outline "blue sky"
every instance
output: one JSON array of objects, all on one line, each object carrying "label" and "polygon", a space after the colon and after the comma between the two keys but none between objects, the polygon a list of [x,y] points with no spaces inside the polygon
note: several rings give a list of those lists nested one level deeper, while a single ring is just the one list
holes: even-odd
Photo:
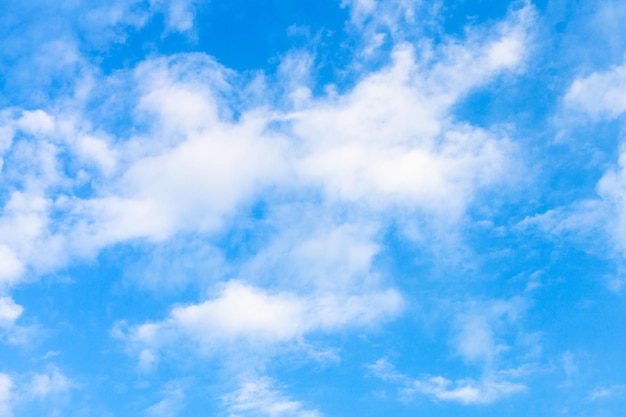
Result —
[{"label": "blue sky", "polygon": [[619,417],[626,407],[626,274],[626,39],[622,31],[626,5],[619,1],[363,0],[275,1],[133,0],[0,2],[0,416],[171,417],[529,416]]}]

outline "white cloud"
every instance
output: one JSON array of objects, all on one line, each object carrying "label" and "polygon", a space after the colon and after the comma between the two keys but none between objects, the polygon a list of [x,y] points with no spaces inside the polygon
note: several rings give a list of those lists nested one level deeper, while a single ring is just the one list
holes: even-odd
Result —
[{"label": "white cloud", "polygon": [[287,115],[299,145],[296,171],[305,182],[321,187],[330,200],[366,203],[368,207],[383,208],[396,205],[446,213],[441,216],[459,216],[472,199],[475,190],[497,183],[505,178],[513,160],[514,146],[504,138],[491,132],[455,122],[449,115],[451,106],[471,90],[483,84],[504,70],[516,69],[521,65],[529,40],[529,27],[535,18],[532,7],[528,6],[511,15],[510,20],[498,27],[487,42],[471,34],[465,42],[449,39],[433,51],[432,46],[414,46],[400,42],[394,47],[391,65],[365,77],[350,91],[343,95],[312,100],[309,106]]},{"label": "white cloud", "polygon": [[[489,32],[486,43],[470,33],[465,41],[448,39],[439,46],[413,47],[401,42],[395,46],[391,64],[364,77],[345,94],[303,98],[297,109],[284,108],[284,102],[260,109],[254,98],[236,97],[237,75],[202,54],[181,54],[165,59],[151,59],[139,64],[130,77],[115,75],[117,82],[102,83],[128,100],[136,99],[132,120],[143,128],[128,138],[115,138],[110,134],[90,130],[91,121],[81,119],[74,108],[54,115],[41,110],[25,111],[14,124],[33,139],[13,144],[15,163],[11,163],[11,176],[26,178],[29,186],[11,196],[0,222],[4,258],[12,259],[11,280],[32,264],[41,269],[53,268],[76,256],[93,256],[104,247],[139,238],[160,242],[184,232],[216,233],[246,205],[268,190],[291,195],[320,191],[329,207],[350,204],[374,213],[399,207],[436,214],[448,224],[460,218],[479,190],[514,178],[506,175],[515,164],[515,147],[504,134],[455,122],[450,115],[452,105],[471,89],[484,84],[502,71],[519,67],[532,21],[532,7],[528,6],[510,15],[507,21]],[[292,62],[289,72],[292,76],[294,65],[299,75],[284,82],[296,84],[287,91],[306,87],[308,60],[291,54]],[[91,197],[78,197],[73,190],[89,182],[94,188]],[[51,187],[62,187],[64,195],[53,202],[45,198]],[[248,109],[235,119],[233,108]],[[184,9],[194,6],[189,2],[175,3]],[[69,158],[73,172],[66,171]],[[40,260],[35,254],[50,254]],[[54,209],[55,221],[49,220]]]},{"label": "white cloud", "polygon": [[18,281],[24,271],[24,266],[15,253],[10,247],[4,244],[0,244],[0,264],[2,265],[2,269],[0,269],[0,286],[4,287]]},{"label": "white cloud", "polygon": [[50,372],[46,373],[37,374],[33,376],[27,388],[27,395],[34,398],[43,399],[55,395],[66,392],[72,387],[72,383],[68,377],[63,374],[57,369],[52,369]]},{"label": "white cloud", "polygon": [[34,111],[24,111],[21,118],[17,120],[16,125],[19,129],[29,134],[43,134],[52,132],[55,127],[55,122],[52,117],[42,110],[36,110]]},{"label": "white cloud", "polygon": [[319,417],[323,416],[318,411],[306,409],[302,403],[291,399],[280,391],[276,389],[274,381],[266,377],[246,379],[237,390],[229,394],[222,397],[230,417],[256,416],[263,417]]},{"label": "white cloud", "polygon": [[593,117],[611,119],[616,118],[626,111],[626,63],[620,66],[616,66],[606,71],[593,73],[586,77],[582,77],[575,80],[570,87],[564,98],[565,104],[570,107],[587,113]]},{"label": "white cloud", "polygon": [[192,342],[200,352],[210,353],[217,349],[225,348],[232,343],[244,341],[260,347],[273,344],[294,341],[309,333],[320,332],[330,332],[352,327],[372,326],[383,320],[393,318],[401,311],[403,304],[401,296],[395,290],[390,290],[346,297],[339,297],[331,295],[314,295],[304,297],[285,292],[270,292],[234,281],[224,285],[218,296],[203,303],[173,308],[168,318],[161,322],[143,324],[132,329],[129,334],[123,335],[131,344],[139,346],[144,351],[148,349],[166,349],[173,343],[179,344],[181,340]]},{"label": "white cloud", "polygon": [[95,164],[105,175],[111,173],[115,170],[118,160],[118,156],[106,139],[96,137],[88,135],[84,135],[77,138],[75,145],[77,155],[88,163],[90,162]]},{"label": "white cloud", "polygon": [[14,300],[8,297],[0,297],[0,328],[6,328],[11,327],[14,323],[21,315],[23,311],[23,307],[15,303]]},{"label": "white cloud", "polygon": [[526,388],[524,385],[516,383],[486,379],[475,381],[470,379],[466,380],[452,381],[442,377],[433,377],[423,381],[415,381],[412,386],[403,390],[403,395],[413,395],[417,393],[429,395],[438,400],[450,402],[457,402],[463,404],[489,404],[501,399],[517,393],[523,392]]},{"label": "white cloud", "polygon": [[328,293],[339,295],[353,293],[357,288],[361,291],[378,289],[380,279],[372,269],[372,261],[381,248],[376,239],[379,227],[372,221],[353,222],[336,224],[327,214],[321,213],[318,207],[297,206],[297,209],[280,210],[271,217],[276,217],[278,222],[293,225],[280,233],[247,263],[242,268],[238,275],[243,280],[248,279],[260,285],[277,285],[297,292]]},{"label": "white cloud", "polygon": [[[531,6],[526,6],[493,29],[468,34],[466,40],[445,39],[438,45],[397,42],[389,66],[363,75],[351,90],[315,97],[309,88],[312,55],[292,54],[282,62],[283,92],[298,94],[260,108],[255,98],[237,97],[239,77],[203,54],[181,54],[165,59],[149,59],[107,86],[132,101],[123,103],[137,128],[124,138],[93,130],[72,111],[51,115],[40,110],[24,113],[15,125],[33,140],[20,140],[27,173],[36,180],[29,187],[12,193],[0,217],[0,255],[14,268],[5,280],[13,285],[28,267],[53,268],[76,256],[93,256],[105,247],[137,239],[158,244],[184,234],[214,235],[236,220],[240,210],[264,194],[289,215],[277,222],[278,232],[214,294],[194,304],[175,306],[164,319],[133,326],[126,332],[118,332],[138,358],[140,371],[150,372],[167,353],[185,346],[203,354],[295,344],[311,335],[372,327],[398,316],[404,308],[403,297],[374,272],[371,262],[380,249],[375,236],[381,228],[380,214],[425,212],[447,227],[462,218],[477,192],[513,180],[512,167],[517,167],[516,148],[503,132],[457,122],[452,115],[454,103],[501,73],[521,69],[533,19]],[[443,400],[486,403],[518,389],[517,385],[485,377],[479,381],[450,381],[436,378],[411,387]],[[491,325],[506,312],[493,319],[476,316],[459,321],[458,353],[469,361],[490,362],[500,348]],[[193,2],[171,2],[171,28],[185,31],[191,27]],[[33,379],[32,390],[42,395],[63,384],[63,379],[54,373]],[[278,408],[268,408],[268,415],[307,415],[296,402],[278,401]],[[181,392],[175,390],[147,413],[166,414]],[[90,196],[80,197],[74,189],[88,182],[93,188]],[[66,194],[52,201],[46,197],[54,186]],[[68,174],[62,164],[69,161],[78,166]],[[308,218],[300,210],[302,206],[315,206]],[[269,397],[272,391],[262,387],[256,392]],[[362,13],[375,6],[361,3]]]}]

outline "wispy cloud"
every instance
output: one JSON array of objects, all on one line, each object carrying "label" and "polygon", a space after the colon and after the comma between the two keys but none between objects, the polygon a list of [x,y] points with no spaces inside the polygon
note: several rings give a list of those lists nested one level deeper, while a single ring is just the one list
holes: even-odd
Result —
[{"label": "wispy cloud", "polygon": [[279,417],[320,417],[323,415],[315,410],[308,409],[300,402],[292,399],[277,389],[275,381],[266,377],[246,378],[240,385],[238,389],[222,397],[222,400],[230,417],[256,416]]},{"label": "wispy cloud", "polygon": [[471,378],[467,378],[453,381],[441,376],[426,376],[417,379],[409,377],[397,371],[387,359],[383,358],[367,367],[374,375],[397,386],[399,398],[408,402],[417,395],[425,395],[437,401],[450,402],[465,404],[489,404],[515,394],[521,393],[528,388],[522,383],[509,380],[503,375],[496,374],[486,375],[477,380]]}]

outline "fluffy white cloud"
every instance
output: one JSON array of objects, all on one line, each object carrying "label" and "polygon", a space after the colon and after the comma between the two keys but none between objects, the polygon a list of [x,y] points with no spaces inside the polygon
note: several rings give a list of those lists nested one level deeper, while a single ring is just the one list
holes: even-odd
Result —
[{"label": "fluffy white cloud", "polygon": [[589,76],[576,79],[570,87],[564,99],[567,106],[587,113],[596,118],[606,118],[611,119],[617,117],[626,111],[626,64],[614,67],[607,71],[593,73]]},{"label": "fluffy white cloud", "polygon": [[161,322],[143,324],[132,329],[129,334],[123,336],[132,344],[144,349],[167,349],[174,343],[189,340],[202,352],[208,353],[233,343],[248,342],[252,345],[260,346],[293,341],[313,332],[331,332],[350,327],[371,326],[382,320],[393,318],[401,311],[403,304],[401,296],[395,290],[390,290],[346,297],[338,297],[331,294],[305,297],[292,293],[282,292],[271,292],[249,286],[239,282],[232,281],[225,284],[217,297],[199,304],[173,308],[168,318]]},{"label": "fluffy white cloud", "polygon": [[[272,210],[287,215],[275,222],[279,230],[235,274],[235,278],[217,285],[218,291],[195,304],[174,306],[165,318],[117,332],[139,358],[139,369],[150,372],[164,355],[183,346],[203,354],[295,344],[312,335],[372,327],[398,316],[405,306],[402,295],[373,271],[373,257],[380,251],[376,235],[381,228],[381,214],[424,213],[449,226],[460,219],[479,191],[514,178],[507,174],[516,166],[515,145],[502,132],[455,121],[452,107],[466,95],[504,72],[521,69],[533,20],[533,7],[526,5],[483,36],[469,31],[465,40],[445,39],[439,44],[396,42],[389,64],[362,76],[350,90],[314,96],[308,88],[312,56],[291,54],[282,63],[284,87],[262,91],[268,95],[284,90],[289,95],[263,107],[255,99],[237,95],[238,90],[247,91],[236,74],[202,54],[181,54],[165,59],[148,60],[108,83],[106,95],[120,95],[131,122],[138,127],[123,137],[95,130],[72,108],[53,112],[25,111],[9,125],[23,136],[19,141],[5,141],[13,159],[8,173],[30,178],[8,196],[0,218],[0,257],[10,266],[0,278],[13,286],[28,267],[43,270],[61,265],[72,257],[95,255],[103,248],[140,238],[157,244],[182,234],[214,235],[236,220],[241,210],[265,195]],[[486,376],[483,380],[451,382],[438,377],[410,387],[443,400],[486,403],[520,388]],[[490,318],[476,316],[459,321],[458,353],[469,361],[490,362],[499,349]],[[253,392],[271,404],[267,410],[269,416],[313,416],[297,403],[273,399],[273,390],[259,385],[240,392],[239,399]],[[31,390],[34,396],[44,396],[69,383],[59,373],[34,377]],[[173,29],[189,30],[193,2],[169,2]],[[172,399],[181,399],[178,390],[148,411],[155,415],[167,413]],[[360,2],[361,14],[378,5]],[[242,399],[232,410],[248,411]],[[50,200],[50,189],[62,196]],[[89,193],[76,191],[89,185]]]},{"label": "fluffy white cloud", "polygon": [[23,307],[15,303],[14,300],[8,297],[0,297],[0,328],[7,328],[12,326],[17,319],[21,315],[23,311]]},{"label": "fluffy white cloud", "polygon": [[24,266],[15,253],[10,247],[5,244],[0,244],[0,263],[3,267],[0,271],[0,285],[4,287],[10,284],[17,282],[21,276],[24,270]]},{"label": "fluffy white cloud", "polygon": [[275,387],[274,381],[266,377],[246,379],[237,390],[222,397],[222,398],[230,417],[258,416],[277,417],[320,417],[323,415],[315,410],[307,410],[302,403],[291,399]]},{"label": "fluffy white cloud", "polygon": [[509,20],[497,28],[491,40],[479,42],[471,33],[465,43],[450,39],[437,49],[421,45],[417,49],[405,42],[395,45],[390,66],[366,77],[346,94],[313,100],[303,109],[287,115],[299,145],[296,170],[306,182],[322,187],[327,197],[333,200],[367,203],[369,207],[385,207],[398,204],[405,206],[443,212],[447,215],[458,216],[468,204],[476,189],[495,183],[506,177],[507,167],[512,164],[514,148],[510,142],[487,131],[455,122],[450,117],[450,107],[471,90],[483,84],[502,71],[519,68],[530,40],[529,27],[534,19],[533,7],[527,6],[510,16]]},{"label": "fluffy white cloud", "polygon": [[[184,232],[212,233],[221,229],[243,206],[267,191],[300,199],[307,193],[321,192],[327,206],[350,204],[374,213],[399,207],[436,213],[449,223],[460,217],[479,189],[504,182],[514,162],[515,147],[503,134],[455,122],[450,114],[452,106],[473,88],[482,85],[505,70],[517,69],[522,61],[533,17],[531,5],[513,13],[481,42],[470,30],[465,41],[448,39],[439,46],[397,43],[389,65],[364,77],[346,93],[304,97],[294,109],[282,104],[259,108],[254,98],[236,97],[237,75],[202,54],[186,54],[143,62],[129,74],[102,83],[125,99],[133,121],[144,128],[125,139],[90,129],[90,120],[82,120],[74,106],[53,115],[40,110],[26,111],[7,125],[29,137],[12,144],[10,164],[5,163],[7,178],[19,178],[22,183],[6,203],[0,220],[2,255],[8,261],[4,281],[15,280],[30,264],[42,269],[61,265],[73,256],[93,255],[104,247],[135,239],[162,241]],[[74,190],[89,184],[92,188],[91,196],[79,197]],[[62,196],[53,201],[46,198],[52,187],[61,187]],[[302,73],[287,90],[306,88]],[[235,119],[235,108],[245,109]],[[51,254],[40,260],[39,253]],[[307,72],[308,64],[298,70]]]}]

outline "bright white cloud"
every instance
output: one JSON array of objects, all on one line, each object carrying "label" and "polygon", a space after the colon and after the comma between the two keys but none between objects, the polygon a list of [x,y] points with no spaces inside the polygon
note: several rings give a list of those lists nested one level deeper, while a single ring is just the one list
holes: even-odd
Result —
[{"label": "bright white cloud", "polygon": [[11,327],[14,323],[21,315],[23,311],[23,307],[15,303],[14,300],[8,297],[0,297],[0,328],[6,328]]},{"label": "bright white cloud", "polygon": [[567,106],[587,113],[593,117],[611,119],[617,117],[626,111],[626,64],[614,67],[607,71],[596,72],[586,77],[582,77],[575,80],[570,87],[564,99]]},{"label": "bright white cloud", "polygon": [[22,131],[29,134],[43,134],[52,132],[55,127],[55,122],[53,118],[45,112],[41,110],[37,110],[33,111],[24,111],[21,118],[17,120],[16,125]]},{"label": "bright white cloud", "polygon": [[505,139],[475,127],[454,123],[449,117],[450,107],[472,89],[483,84],[503,70],[519,68],[530,38],[529,27],[534,19],[533,8],[528,6],[511,15],[510,20],[498,28],[492,41],[479,41],[470,34],[465,44],[452,39],[434,51],[429,46],[416,50],[406,42],[397,44],[392,55],[393,61],[387,68],[366,77],[351,91],[342,96],[313,100],[308,108],[289,115],[295,135],[301,139],[301,160],[296,168],[305,181],[321,186],[329,198],[366,203],[370,206],[401,204],[457,215],[463,211],[477,188],[496,183],[504,176],[512,162],[513,145]]},{"label": "bright white cloud", "polygon": [[[0,216],[0,256],[10,267],[1,278],[13,286],[28,267],[43,270],[57,266],[76,256],[93,256],[106,247],[138,239],[159,243],[187,233],[214,235],[235,220],[241,209],[265,194],[277,200],[275,211],[283,214],[275,235],[235,273],[235,278],[217,285],[218,291],[195,304],[174,306],[164,319],[115,330],[139,359],[139,370],[151,372],[163,357],[183,346],[204,354],[296,344],[311,335],[372,327],[397,317],[404,310],[404,297],[373,270],[381,213],[426,213],[447,226],[456,224],[480,190],[513,180],[512,167],[517,167],[515,146],[501,130],[480,128],[454,120],[452,107],[466,95],[504,72],[522,68],[534,16],[529,4],[485,34],[468,32],[465,40],[445,39],[439,45],[396,42],[389,65],[364,75],[348,92],[314,96],[309,88],[312,55],[291,53],[282,62],[283,88],[265,92],[285,91],[289,97],[261,108],[255,98],[237,97],[239,76],[203,54],[183,54],[145,61],[124,75],[114,74],[106,85],[129,101],[123,103],[137,129],[122,138],[111,132],[92,131],[90,121],[76,115],[75,109],[25,111],[9,125],[25,136],[11,146],[15,171],[32,179],[10,195]],[[467,403],[490,402],[521,389],[519,385],[486,376],[482,379],[452,382],[440,377],[413,383],[410,388],[439,399]],[[492,327],[506,312],[460,318],[457,353],[468,361],[491,362],[500,348]],[[248,412],[251,404],[260,404],[269,416],[315,416],[297,403],[280,397],[265,381],[244,386],[231,400],[232,412]],[[35,398],[68,389],[70,382],[61,373],[34,376],[30,389]],[[171,30],[191,29],[193,1],[168,2]],[[146,413],[157,416],[175,412],[185,393],[175,388]],[[378,3],[358,2],[359,13],[371,13]],[[84,185],[92,186],[87,196],[74,191]],[[403,3],[404,19],[411,19],[408,4]],[[314,215],[301,212],[302,207],[314,206]],[[49,199],[52,188],[59,197]]]},{"label": "bright white cloud", "polygon": [[3,267],[0,271],[0,285],[3,287],[14,283],[18,281],[24,271],[24,266],[15,253],[10,247],[5,244],[0,244],[0,263]]},{"label": "bright white cloud", "polygon": [[132,329],[129,334],[123,335],[130,343],[146,349],[167,349],[173,343],[180,343],[180,339],[190,341],[202,352],[208,353],[236,342],[245,341],[257,346],[294,341],[312,332],[331,332],[350,327],[372,326],[382,320],[393,318],[401,311],[403,304],[401,296],[394,290],[344,297],[330,295],[315,295],[303,297],[293,293],[281,292],[270,292],[234,281],[225,284],[217,297],[199,304],[175,307],[167,319],[161,322],[143,324]]},{"label": "bright white cloud", "polygon": [[[12,259],[11,276],[19,275],[27,265],[55,266],[74,256],[93,255],[104,247],[137,238],[160,242],[183,232],[217,232],[247,203],[268,189],[297,194],[318,189],[330,205],[355,204],[374,212],[399,207],[436,213],[449,224],[462,215],[478,190],[507,181],[515,148],[505,135],[455,122],[450,116],[451,106],[471,89],[483,84],[504,70],[514,69],[520,64],[533,17],[532,7],[528,6],[512,14],[483,43],[470,33],[465,42],[449,39],[426,55],[403,42],[394,48],[392,64],[366,76],[345,94],[303,99],[296,109],[258,108],[254,102],[243,104],[247,111],[234,121],[231,109],[237,106],[234,95],[236,75],[202,54],[186,54],[143,62],[128,76],[107,85],[125,89],[128,82],[138,85],[130,89],[138,95],[132,118],[147,129],[123,141],[89,129],[90,122],[71,113],[52,115],[41,110],[25,111],[13,124],[35,140],[20,140],[14,147],[14,159],[8,172],[32,178],[27,189],[13,194],[0,221],[4,236],[13,236],[4,242],[3,256]],[[72,188],[87,183],[94,185],[94,195],[83,199],[73,195]],[[62,186],[67,194],[52,202],[45,198],[47,188]],[[63,167],[69,159],[77,162],[79,168],[69,175]],[[289,83],[303,83],[306,77],[301,74]],[[37,259],[34,253],[49,253],[48,259]],[[51,210],[58,210],[55,222],[50,222]]]}]

